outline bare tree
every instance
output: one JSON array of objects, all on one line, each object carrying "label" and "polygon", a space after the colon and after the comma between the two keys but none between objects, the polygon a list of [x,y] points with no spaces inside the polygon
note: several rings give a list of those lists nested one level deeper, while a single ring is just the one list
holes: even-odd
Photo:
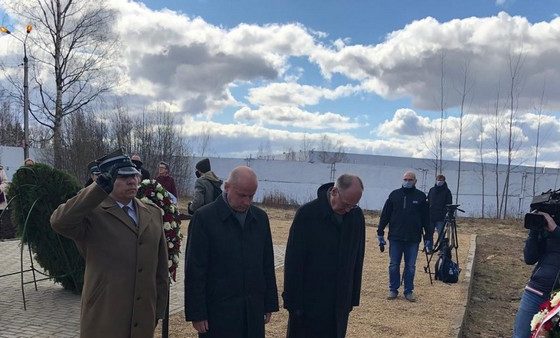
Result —
[{"label": "bare tree", "polygon": [[313,148],[313,142],[307,136],[307,134],[304,134],[304,136],[301,142],[300,151],[299,149],[297,161],[304,161],[306,162],[309,161],[309,153]]},{"label": "bare tree", "polygon": [[427,133],[420,134],[420,139],[424,146],[431,154],[434,157],[425,163],[432,169],[433,168],[435,174],[443,174],[443,160],[444,138],[444,129],[446,122],[445,120],[446,116],[445,110],[446,106],[446,58],[445,50],[441,49],[439,57],[440,69],[439,77],[440,75],[440,84],[439,97],[433,97],[434,101],[439,107],[440,112],[439,123],[439,128],[434,128]]},{"label": "bare tree", "polygon": [[290,146],[288,147],[283,152],[283,154],[284,160],[289,161],[296,161],[297,157],[297,154],[295,150]]},{"label": "bare tree", "polygon": [[116,39],[111,30],[114,14],[106,5],[105,0],[92,1],[86,0],[42,0],[22,1],[8,0],[9,6],[24,20],[30,23],[36,28],[30,38],[34,50],[31,54],[34,70],[33,79],[37,88],[37,96],[31,102],[33,117],[39,122],[51,129],[53,142],[54,166],[59,168],[63,160],[63,118],[79,111],[108,91],[115,82],[108,75],[111,68],[111,57],[115,50]]},{"label": "bare tree", "polygon": [[267,141],[261,141],[258,147],[257,154],[257,159],[268,160],[273,160],[274,158],[273,154],[272,153],[272,148],[270,140],[265,140]]},{"label": "bare tree", "polygon": [[462,85],[457,91],[460,96],[460,111],[459,126],[458,149],[458,158],[457,181],[455,199],[455,203],[457,204],[459,200],[460,184],[461,174],[462,152],[462,140],[464,124],[465,105],[467,97],[471,93],[473,88],[473,84],[470,78],[470,62],[466,59],[462,67],[463,74]]},{"label": "bare tree", "polygon": [[494,105],[494,113],[492,122],[493,126],[494,136],[493,134],[495,161],[494,165],[495,173],[495,191],[496,213],[496,218],[500,218],[501,212],[500,198],[499,189],[499,169],[500,159],[499,157],[501,141],[501,134],[502,120],[500,112],[500,86],[498,85],[497,93],[496,98]]},{"label": "bare tree", "polygon": [[132,134],[133,126],[132,119],[128,111],[128,108],[120,102],[115,102],[115,113],[108,118],[109,130],[109,136],[110,147],[113,149],[124,149],[126,153],[131,153],[132,149]]},{"label": "bare tree", "polygon": [[154,129],[153,124],[155,120],[154,114],[144,111],[134,116],[132,123],[133,123],[134,136],[132,138],[131,153],[135,153],[140,155],[143,163],[143,167],[153,173],[157,166],[157,163],[161,160],[158,155],[156,156],[157,149],[155,147],[155,138],[156,136],[153,130]]},{"label": "bare tree", "polygon": [[440,79],[440,123],[438,145],[438,155],[436,155],[436,165],[435,172],[438,174],[442,174],[443,158],[443,123],[445,115],[445,53],[442,51],[440,55],[440,64],[441,68]]},{"label": "bare tree", "polygon": [[64,147],[63,151],[65,155],[62,162],[60,164],[61,168],[70,173],[83,182],[90,175],[87,171],[87,164],[91,161],[101,157],[109,151],[110,147],[107,141],[108,130],[107,125],[96,118],[96,114],[92,111],[77,111],[64,121],[63,125],[65,137],[63,141]]},{"label": "bare tree", "polygon": [[8,146],[21,146],[24,138],[24,132],[19,122],[17,114],[12,111],[10,103],[7,99],[1,103],[0,110],[0,144]]},{"label": "bare tree", "polygon": [[198,152],[200,157],[204,157],[205,153],[209,150],[209,147],[211,139],[211,133],[209,128],[205,127],[200,135],[199,135],[197,144]]},{"label": "bare tree", "polygon": [[185,195],[193,179],[192,149],[188,141],[182,135],[183,132],[179,118],[174,114],[163,109],[158,109],[151,111],[145,111],[140,114],[130,116],[132,123],[130,153],[138,153],[142,157],[143,167],[151,171],[153,178],[157,176],[156,169],[159,162],[164,161],[170,164],[172,175],[175,179],[180,195]]},{"label": "bare tree", "polygon": [[323,134],[319,143],[319,147],[317,153],[318,159],[323,163],[327,163],[331,164],[341,162],[346,159],[346,152],[344,147],[340,139],[335,142],[327,135]]},{"label": "bare tree", "polygon": [[479,157],[479,162],[481,170],[481,218],[485,218],[485,174],[486,174],[485,170],[484,151],[485,129],[484,127],[485,123],[483,116],[479,116],[477,125],[479,133],[477,143],[477,149]]},{"label": "bare tree", "polygon": [[533,171],[532,193],[532,197],[536,195],[537,170],[537,166],[539,154],[539,149],[540,137],[542,117],[544,104],[545,88],[544,84],[541,92],[540,101],[538,106],[535,110],[537,114],[537,131],[535,145],[535,151]]},{"label": "bare tree", "polygon": [[507,212],[511,171],[513,155],[516,146],[516,141],[514,133],[514,120],[518,107],[518,101],[521,82],[520,74],[524,59],[523,53],[519,53],[515,55],[510,54],[508,59],[509,77],[510,81],[509,84],[509,95],[508,100],[509,104],[508,131],[508,142],[507,163],[506,174],[503,191],[501,204],[503,204],[503,218],[507,217]]},{"label": "bare tree", "polygon": [[[419,135],[420,140],[426,149],[430,152],[433,157],[430,158],[425,161],[427,166],[436,173],[443,172],[443,164],[440,160],[439,151],[440,150],[439,143],[439,136],[440,128],[436,129],[433,129],[425,133]],[[440,123],[440,127],[444,125]]]}]

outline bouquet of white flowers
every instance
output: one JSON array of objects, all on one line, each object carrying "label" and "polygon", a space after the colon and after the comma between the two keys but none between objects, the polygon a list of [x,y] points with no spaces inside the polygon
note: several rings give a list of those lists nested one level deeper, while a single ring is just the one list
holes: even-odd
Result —
[{"label": "bouquet of white flowers", "polygon": [[163,227],[167,242],[168,254],[169,259],[168,263],[170,276],[173,281],[176,281],[176,272],[179,261],[181,242],[183,237],[180,230],[180,220],[178,210],[176,206],[172,201],[169,194],[162,185],[154,180],[145,179],[140,184],[137,196],[142,202],[154,204],[160,208],[163,216]]}]

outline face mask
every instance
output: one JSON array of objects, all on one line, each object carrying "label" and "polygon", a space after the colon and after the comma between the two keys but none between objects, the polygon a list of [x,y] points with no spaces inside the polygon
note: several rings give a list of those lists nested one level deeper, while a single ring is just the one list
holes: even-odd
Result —
[{"label": "face mask", "polygon": [[436,185],[438,186],[442,186],[445,182],[446,181],[436,181]]},{"label": "face mask", "polygon": [[410,188],[414,187],[414,181],[403,181],[402,187],[405,188]]}]

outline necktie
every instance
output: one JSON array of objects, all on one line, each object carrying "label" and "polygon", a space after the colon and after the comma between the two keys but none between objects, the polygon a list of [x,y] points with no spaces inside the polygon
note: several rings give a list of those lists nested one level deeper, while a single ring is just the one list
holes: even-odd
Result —
[{"label": "necktie", "polygon": [[129,214],[129,210],[131,210],[131,208],[129,206],[125,205],[121,207],[123,208],[122,209],[125,213],[131,220],[134,225],[137,225],[136,222],[133,217]]}]

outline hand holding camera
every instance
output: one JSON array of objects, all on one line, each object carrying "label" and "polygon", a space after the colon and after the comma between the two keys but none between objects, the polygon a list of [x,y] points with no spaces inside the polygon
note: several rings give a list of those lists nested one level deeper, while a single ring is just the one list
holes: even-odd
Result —
[{"label": "hand holding camera", "polygon": [[556,229],[557,225],[553,218],[548,213],[540,211],[535,211],[525,214],[524,221],[524,225],[526,229],[531,230],[539,231],[540,230],[545,230],[549,232],[553,232]]},{"label": "hand holding camera", "polygon": [[525,214],[524,221],[524,227],[529,230],[538,231],[547,230],[545,231],[553,232],[556,228],[560,215],[560,189],[553,191],[552,189],[539,195],[533,197],[530,207],[532,211],[529,213]]}]

